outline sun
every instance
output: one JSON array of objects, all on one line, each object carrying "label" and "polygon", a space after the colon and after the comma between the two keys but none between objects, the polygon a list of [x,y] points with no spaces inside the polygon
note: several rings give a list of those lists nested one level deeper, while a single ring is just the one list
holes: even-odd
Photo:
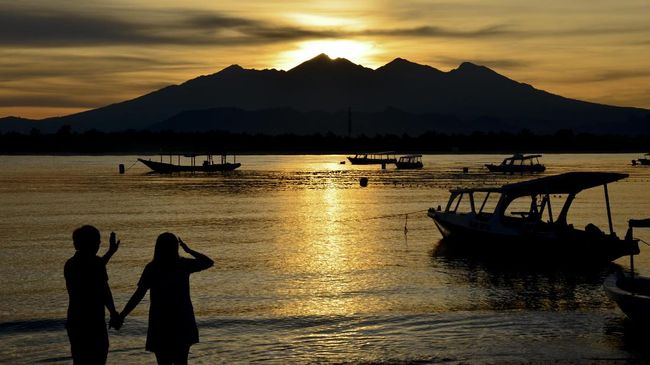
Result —
[{"label": "sun", "polygon": [[368,67],[374,68],[379,66],[373,57],[377,52],[375,46],[370,42],[355,40],[314,40],[301,42],[297,44],[295,49],[290,50],[279,53],[276,64],[279,69],[287,70],[292,68],[303,62],[323,53],[327,54],[331,58],[345,58],[355,63]]}]

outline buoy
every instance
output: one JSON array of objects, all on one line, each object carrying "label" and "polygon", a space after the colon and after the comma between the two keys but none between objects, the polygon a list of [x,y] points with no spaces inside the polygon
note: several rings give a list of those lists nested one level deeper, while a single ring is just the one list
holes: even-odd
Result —
[{"label": "buoy", "polygon": [[368,183],[368,178],[366,177],[361,177],[359,181],[360,186],[363,187],[367,187]]},{"label": "buoy", "polygon": [[468,173],[469,169],[468,167],[463,167],[463,173]]},{"label": "buoy", "polygon": [[119,172],[120,174],[124,174],[125,172],[125,168],[124,164],[119,164]]},{"label": "buoy", "polygon": [[633,166],[636,166],[637,165],[637,161],[636,160],[632,160],[631,162]]},{"label": "buoy", "polygon": [[385,170],[386,168],[386,163],[382,163],[381,166],[382,170]]},{"label": "buoy", "polygon": [[342,165],[347,163],[344,161],[340,161],[340,165],[341,163]]}]

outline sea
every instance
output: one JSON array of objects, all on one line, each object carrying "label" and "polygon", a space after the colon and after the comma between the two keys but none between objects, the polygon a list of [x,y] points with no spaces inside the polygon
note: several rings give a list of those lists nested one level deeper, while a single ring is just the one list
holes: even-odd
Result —
[{"label": "sea", "polygon": [[[73,255],[72,230],[87,223],[98,227],[102,235],[100,254],[107,250],[109,233],[115,231],[121,246],[108,265],[109,282],[119,310],[131,296],[145,265],[152,259],[155,238],[162,232],[173,232],[194,249],[214,258],[214,268],[191,275],[191,292],[201,340],[190,349],[190,364],[641,364],[650,361],[646,332],[630,322],[602,290],[603,279],[616,268],[629,269],[628,257],[599,268],[556,267],[555,262],[532,266],[514,256],[495,261],[474,256],[446,255],[441,236],[426,212],[430,207],[445,206],[451,188],[492,186],[571,171],[609,171],[630,174],[627,179],[608,185],[614,229],[621,238],[625,234],[628,218],[650,218],[650,167],[630,164],[639,154],[544,154],[547,171],[536,175],[490,174],[483,164],[500,162],[506,155],[442,154],[423,156],[423,170],[398,170],[391,166],[351,166],[344,155],[236,155],[242,167],[232,173],[155,175],[135,159],[159,156],[0,156],[0,364],[70,364],[69,345],[64,326],[68,298],[63,275],[64,262]],[[127,319],[121,331],[110,330],[109,364],[155,364],[154,354],[144,351],[149,301],[148,295]],[[569,214],[569,222],[580,228],[592,222],[604,231],[609,230],[602,186],[579,193]],[[641,242],[641,253],[634,262],[639,275],[650,275],[650,247]],[[650,229],[635,229],[635,237],[650,243]],[[118,164],[125,164],[126,174],[119,174]],[[368,179],[367,187],[359,186],[362,176]]]}]

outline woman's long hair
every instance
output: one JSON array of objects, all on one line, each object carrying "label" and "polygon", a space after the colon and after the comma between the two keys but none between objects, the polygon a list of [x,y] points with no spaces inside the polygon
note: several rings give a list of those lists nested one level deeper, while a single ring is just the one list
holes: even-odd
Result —
[{"label": "woman's long hair", "polygon": [[152,264],[153,263],[158,266],[170,266],[176,263],[180,259],[179,252],[179,243],[177,238],[173,233],[166,232],[159,235],[156,242]]}]

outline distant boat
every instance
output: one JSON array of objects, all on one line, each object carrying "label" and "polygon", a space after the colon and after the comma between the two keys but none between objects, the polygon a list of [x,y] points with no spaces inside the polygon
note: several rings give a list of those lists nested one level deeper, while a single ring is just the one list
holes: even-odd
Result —
[{"label": "distant boat", "polygon": [[409,155],[401,156],[395,164],[398,169],[419,169],[423,168],[422,155],[416,154],[418,155]]},{"label": "distant boat", "polygon": [[347,158],[352,165],[371,165],[376,164],[383,165],[390,164],[394,164],[398,161],[395,156],[395,152],[391,151],[384,152],[364,153],[355,154],[355,157],[349,156]]},{"label": "distant boat", "polygon": [[[603,287],[608,297],[617,303],[619,307],[632,321],[650,325],[650,278],[641,276],[634,276],[634,253],[630,255],[630,275],[625,275],[621,270],[608,276],[604,282]],[[628,224],[629,228],[625,239],[633,239],[633,227],[650,227],[650,219],[644,219],[642,220],[630,220]]]},{"label": "distant boat", "polygon": [[650,165],[650,153],[647,153],[643,156],[645,157],[640,158],[637,160],[639,164],[644,165]]},{"label": "distant boat", "polygon": [[514,155],[503,160],[500,165],[490,164],[485,165],[490,172],[516,173],[533,172],[541,172],[545,171],[545,166],[539,162],[539,158],[543,156],[538,154],[534,155],[513,154]]},{"label": "distant boat", "polygon": [[[596,172],[571,172],[495,187],[483,187],[451,190],[451,195],[444,210],[431,208],[428,213],[446,241],[467,252],[504,257],[515,260],[523,259],[534,260],[544,257],[551,264],[556,261],[567,259],[573,260],[577,263],[602,263],[611,261],[623,256],[639,252],[638,241],[630,238],[619,239],[613,231],[607,184],[626,178],[627,174]],[[604,187],[606,208],[609,225],[609,233],[605,233],[593,224],[588,224],[584,230],[577,229],[571,224],[566,223],[569,209],[577,194],[584,190],[602,185]],[[554,217],[551,202],[551,195],[565,194],[566,198],[558,214]],[[512,207],[527,207],[525,211],[507,211]],[[487,211],[486,206],[490,206],[491,211]]]},{"label": "distant boat", "polygon": [[[231,171],[238,168],[242,165],[236,162],[233,155],[233,162],[227,162],[227,155],[221,154],[220,162],[215,163],[212,153],[204,153],[202,154],[160,154],[160,162],[138,158],[138,160],[155,172],[160,173],[187,172],[216,172]],[[189,158],[190,162],[189,165],[185,164],[181,164],[181,157]],[[205,159],[199,165],[196,162],[197,157],[201,157],[205,155]],[[169,157],[169,162],[162,162],[165,157]],[[176,164],[174,164],[174,156],[176,159]]]}]

